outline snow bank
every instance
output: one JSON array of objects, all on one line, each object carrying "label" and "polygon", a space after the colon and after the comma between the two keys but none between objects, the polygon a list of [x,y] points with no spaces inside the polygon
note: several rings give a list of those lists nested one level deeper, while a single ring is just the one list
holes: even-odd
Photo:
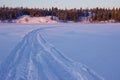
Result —
[{"label": "snow bank", "polygon": [[51,16],[41,17],[32,17],[25,15],[27,16],[24,16],[16,20],[13,21],[16,23],[30,24],[41,23],[50,24],[57,23],[57,21],[53,20],[51,20]]}]

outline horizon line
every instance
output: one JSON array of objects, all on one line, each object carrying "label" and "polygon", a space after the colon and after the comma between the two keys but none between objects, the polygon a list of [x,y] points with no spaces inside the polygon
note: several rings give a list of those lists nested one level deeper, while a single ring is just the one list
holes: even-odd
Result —
[{"label": "horizon line", "polygon": [[4,8],[3,7],[7,8],[5,7],[12,8],[22,8],[35,9],[49,9],[53,8],[64,9],[93,9],[97,8],[102,9],[115,9],[113,8],[117,9],[118,8],[119,10],[120,7],[110,7],[112,8],[108,7],[89,7],[91,8],[87,7],[85,8],[81,7],[77,8],[76,7],[70,8],[64,7],[66,8],[61,8],[56,6],[48,7],[31,7],[25,6],[27,7],[23,6],[13,6],[15,7],[11,6],[2,5],[1,7],[0,5],[0,7]]}]

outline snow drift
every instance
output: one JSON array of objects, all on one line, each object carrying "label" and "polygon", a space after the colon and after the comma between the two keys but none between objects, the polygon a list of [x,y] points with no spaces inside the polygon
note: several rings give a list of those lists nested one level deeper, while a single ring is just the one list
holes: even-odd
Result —
[{"label": "snow drift", "polygon": [[14,21],[16,23],[20,23],[29,24],[42,23],[49,23],[47,24],[53,23],[57,23],[57,21],[51,19],[51,16],[41,17],[31,17],[26,15],[24,16],[23,16],[20,18]]},{"label": "snow drift", "polygon": [[41,28],[37,30],[35,30],[27,34],[23,39],[15,48],[3,63],[1,64],[0,69],[0,80],[104,80],[104,79],[95,73],[95,72],[84,65],[80,63],[75,62],[67,58],[60,52],[54,47],[48,43],[40,33]]}]

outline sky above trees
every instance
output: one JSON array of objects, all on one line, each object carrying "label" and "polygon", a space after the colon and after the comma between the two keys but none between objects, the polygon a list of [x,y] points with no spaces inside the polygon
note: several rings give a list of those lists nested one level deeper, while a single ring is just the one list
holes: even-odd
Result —
[{"label": "sky above trees", "polygon": [[53,7],[64,8],[81,8],[79,7],[86,8],[92,8],[96,7],[109,8],[118,7],[119,9],[120,5],[120,0],[0,0],[0,6],[4,6],[3,5],[10,7],[19,7],[23,6],[23,7],[38,8],[49,8]]}]

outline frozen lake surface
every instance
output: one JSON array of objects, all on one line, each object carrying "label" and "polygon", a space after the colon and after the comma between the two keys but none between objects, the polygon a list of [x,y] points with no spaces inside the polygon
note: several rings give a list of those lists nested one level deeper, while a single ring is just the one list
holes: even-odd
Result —
[{"label": "frozen lake surface", "polygon": [[76,23],[70,24],[72,23],[67,24],[63,24],[59,23],[60,24],[51,24],[47,25],[43,24],[30,24],[32,25],[26,24],[0,24],[0,63],[4,61],[6,58],[20,41],[22,40],[25,35],[32,31],[37,29],[41,29],[40,33],[43,37],[49,43],[56,48],[68,58],[75,61],[75,62],[79,62],[84,64],[88,66],[88,67],[92,69],[96,72],[101,76],[105,78],[105,80],[120,80],[120,75],[119,77],[120,71],[120,62],[119,64],[120,58],[120,24],[116,23],[116,24],[107,23],[109,24],[82,24]]}]

